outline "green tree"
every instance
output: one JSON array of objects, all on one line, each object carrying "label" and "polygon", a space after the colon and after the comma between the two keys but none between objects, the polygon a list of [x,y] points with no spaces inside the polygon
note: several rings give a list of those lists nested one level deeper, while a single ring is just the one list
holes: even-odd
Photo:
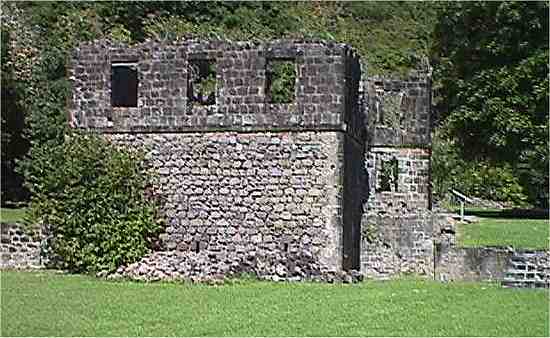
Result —
[{"label": "green tree", "polygon": [[457,144],[461,157],[468,161],[493,163],[495,167],[509,164],[534,203],[547,204],[548,190],[548,148],[548,62],[549,2],[454,2],[448,4],[441,12],[435,31],[434,46],[435,75],[440,96],[437,108],[448,134]]}]

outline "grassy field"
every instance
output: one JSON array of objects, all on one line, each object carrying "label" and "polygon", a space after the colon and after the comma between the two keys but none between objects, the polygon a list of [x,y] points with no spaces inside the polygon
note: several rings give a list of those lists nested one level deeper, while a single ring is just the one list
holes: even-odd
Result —
[{"label": "grassy field", "polygon": [[493,284],[442,283],[413,280],[381,282],[368,282],[352,285],[297,283],[291,284],[250,281],[214,286],[167,283],[148,284],[131,282],[109,282],[78,275],[62,275],[49,272],[26,272],[4,271],[1,275],[1,336],[331,336],[547,336],[549,329],[548,290],[505,289]]},{"label": "grassy field", "polygon": [[0,208],[0,221],[3,222],[10,223],[23,222],[24,218],[26,215],[26,209],[24,208]]},{"label": "grassy field", "polygon": [[465,215],[471,215],[479,217],[479,222],[467,224],[460,224],[458,228],[458,236],[460,245],[466,247],[495,246],[511,246],[516,248],[537,249],[542,249],[550,247],[550,225],[547,213],[535,213],[528,210],[524,211],[490,209],[470,208],[465,210]]},{"label": "grassy field", "polygon": [[548,248],[549,244],[549,223],[547,220],[533,219],[517,219],[495,218],[481,218],[478,223],[464,224],[460,225],[459,230],[460,245],[467,247],[492,246],[511,246],[517,248],[539,249]]}]

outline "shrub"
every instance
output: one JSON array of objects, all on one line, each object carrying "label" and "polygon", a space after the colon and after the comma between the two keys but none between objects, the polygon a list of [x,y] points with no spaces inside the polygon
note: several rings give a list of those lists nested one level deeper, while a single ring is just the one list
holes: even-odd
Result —
[{"label": "shrub", "polygon": [[443,134],[439,129],[433,135],[432,170],[432,176],[434,197],[438,200],[449,198],[448,193],[450,188],[456,189],[468,195],[496,201],[507,202],[520,206],[525,206],[527,202],[527,193],[517,171],[510,165],[506,163],[496,163],[480,160],[465,161],[460,155],[459,148],[454,140]]},{"label": "shrub", "polygon": [[527,196],[526,196],[518,178],[515,174],[511,166],[506,164],[499,165],[491,164],[484,162],[467,163],[460,176],[457,177],[455,185],[458,189],[471,196],[476,196],[495,201],[511,202],[518,206],[522,206],[526,204]]},{"label": "shrub", "polygon": [[142,159],[140,155],[130,151],[118,148],[97,135],[73,133],[65,138],[64,142],[58,145],[35,146],[31,151],[32,164],[24,167],[28,187],[32,194],[30,208],[31,218],[35,221],[47,225],[49,238],[48,249],[51,250],[52,265],[57,268],[80,272],[92,272],[102,270],[113,270],[120,265],[136,261],[147,253],[162,225],[156,219],[155,204],[154,200],[145,196],[151,177],[145,174],[140,164]]}]

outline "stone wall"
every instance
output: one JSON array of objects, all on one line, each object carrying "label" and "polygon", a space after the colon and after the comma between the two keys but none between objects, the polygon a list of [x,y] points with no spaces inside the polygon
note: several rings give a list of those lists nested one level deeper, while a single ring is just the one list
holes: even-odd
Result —
[{"label": "stone wall", "polygon": [[436,266],[435,273],[436,280],[445,281],[485,281],[502,282],[504,286],[525,287],[550,287],[550,252],[519,249],[491,247],[471,248],[461,248],[444,244],[437,246],[435,262]]},{"label": "stone wall", "polygon": [[341,268],[342,232],[342,177],[343,165],[335,155],[343,153],[343,134],[334,132],[309,132],[251,133],[220,132],[215,133],[165,134],[113,134],[109,137],[117,143],[139,148],[149,156],[149,165],[159,176],[157,192],[163,201],[163,210],[168,221],[166,233],[162,235],[164,250],[203,252],[218,256],[221,261],[232,251],[244,256],[251,251],[260,251],[267,255],[274,250],[290,253],[296,253],[302,250],[308,251],[327,269],[337,270]]},{"label": "stone wall", "polygon": [[[165,273],[174,278],[220,275],[242,271],[252,271],[260,275],[275,275],[282,278],[335,273],[344,269],[359,268],[360,225],[362,200],[360,196],[365,130],[359,99],[360,64],[357,54],[348,45],[319,41],[232,42],[230,41],[183,41],[159,42],[150,41],[133,46],[101,41],[81,45],[74,52],[70,68],[73,88],[69,119],[72,127],[99,131],[115,143],[144,151],[147,156],[147,164],[159,177],[156,187],[168,225],[162,237],[162,251],[145,258],[138,264],[120,270],[128,275],[153,277]],[[286,82],[288,97],[276,101],[272,86]],[[120,85],[120,80],[136,90],[120,96]],[[289,65],[281,78],[277,74],[279,64]],[[167,266],[162,260],[171,260],[177,269]],[[352,250],[344,257],[344,248]]]},{"label": "stone wall", "polygon": [[22,225],[7,223],[0,223],[0,251],[1,257],[0,264],[0,268],[38,268],[42,266],[41,253],[41,245],[40,232],[35,230],[30,229]]},{"label": "stone wall", "polygon": [[[103,41],[97,41],[79,46],[74,52],[69,69],[73,88],[69,119],[73,127],[110,132],[207,131],[300,130],[306,129],[325,130],[338,130],[364,134],[361,118],[357,118],[353,112],[357,110],[357,92],[360,70],[357,54],[348,45],[313,41],[287,41],[258,42],[198,41],[183,41],[159,42],[150,41],[133,46]],[[286,103],[271,104],[268,93],[269,63],[278,60],[291,61],[295,66],[294,101]],[[112,88],[112,68],[117,65],[126,65],[138,71],[137,107],[113,107],[111,100]],[[215,71],[215,100],[207,104],[198,104],[190,98],[190,67],[196,62],[206,61]]]},{"label": "stone wall", "polygon": [[430,135],[431,83],[429,69],[413,72],[409,78],[403,80],[374,77],[367,80],[364,85],[364,101],[368,103],[366,109],[367,146],[365,156],[365,166],[368,177],[368,198],[364,206],[365,211],[362,222],[361,261],[362,270],[368,277],[383,278],[408,273],[433,276],[434,264],[433,255],[434,223],[431,207],[431,144]]},{"label": "stone wall", "polygon": [[412,71],[409,77],[405,79],[394,79],[378,77],[370,77],[365,85],[366,99],[369,108],[367,125],[369,144],[375,146],[395,146],[400,147],[405,145],[410,147],[414,146],[423,148],[431,146],[431,70],[428,65],[426,69]]}]

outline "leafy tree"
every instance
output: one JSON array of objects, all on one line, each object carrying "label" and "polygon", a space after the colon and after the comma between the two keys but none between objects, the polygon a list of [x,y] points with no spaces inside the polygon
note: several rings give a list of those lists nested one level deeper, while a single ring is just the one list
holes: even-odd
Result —
[{"label": "leafy tree", "polygon": [[437,108],[448,134],[457,144],[461,157],[468,161],[493,163],[494,167],[510,166],[515,176],[521,179],[521,183],[533,202],[547,204],[548,192],[548,154],[548,64],[549,4],[545,2],[454,2],[448,4],[441,12],[435,31],[434,59],[440,97]]}]

